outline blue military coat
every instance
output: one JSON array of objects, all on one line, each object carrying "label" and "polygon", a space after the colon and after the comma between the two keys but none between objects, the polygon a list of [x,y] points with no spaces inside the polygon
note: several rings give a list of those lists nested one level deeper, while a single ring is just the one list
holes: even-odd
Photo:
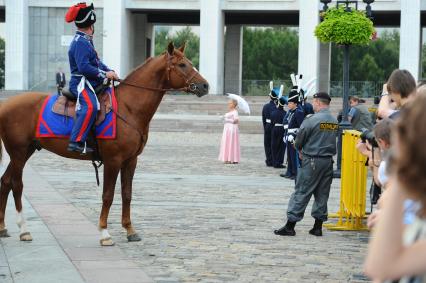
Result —
[{"label": "blue military coat", "polygon": [[106,76],[106,72],[110,70],[99,58],[93,44],[92,37],[80,31],[77,31],[68,51],[71,74],[71,78],[69,83],[70,91],[77,97],[77,87],[81,80],[83,75],[93,88],[94,88],[103,82],[103,80]]}]

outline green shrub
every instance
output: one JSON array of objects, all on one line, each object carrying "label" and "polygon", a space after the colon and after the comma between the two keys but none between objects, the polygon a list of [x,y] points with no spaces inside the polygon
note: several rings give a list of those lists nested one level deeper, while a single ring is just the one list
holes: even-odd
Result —
[{"label": "green shrub", "polygon": [[337,8],[331,8],[321,15],[324,20],[315,28],[315,34],[320,41],[326,43],[331,42],[342,45],[351,45],[356,44],[361,45],[365,45],[369,43],[375,31],[373,23],[366,15],[364,11],[358,11],[353,9],[349,12],[345,11],[345,8],[341,7]]}]

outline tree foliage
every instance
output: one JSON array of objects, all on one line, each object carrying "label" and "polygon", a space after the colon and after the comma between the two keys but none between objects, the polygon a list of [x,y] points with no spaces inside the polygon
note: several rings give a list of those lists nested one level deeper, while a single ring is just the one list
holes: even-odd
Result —
[{"label": "tree foliage", "polygon": [[[288,80],[291,73],[297,72],[298,64],[298,34],[296,30],[283,27],[267,28],[251,28],[245,27],[243,37],[243,80]],[[384,82],[395,68],[399,66],[399,46],[400,36],[398,30],[384,32],[375,40],[364,46],[354,45],[350,47],[350,81],[367,81]],[[171,35],[167,30],[161,30],[156,34],[155,55],[160,54],[165,51],[169,41],[173,41],[179,47],[186,39],[187,43],[186,54],[198,69],[199,61],[199,37],[188,28]],[[332,44],[331,59],[331,81],[341,81],[343,77],[343,51],[340,45]],[[4,41],[0,40],[0,75],[4,75],[4,50]],[[426,77],[426,45],[423,45],[422,60],[422,76]]]},{"label": "tree foliage", "polygon": [[248,80],[260,80],[283,79],[288,79],[291,73],[297,72],[298,62],[298,32],[285,27],[269,28],[258,28],[254,29],[245,27],[243,37],[243,79]]},{"label": "tree foliage", "polygon": [[371,40],[372,36],[375,31],[372,21],[365,16],[365,11],[359,11],[355,9],[348,11],[343,7],[331,8],[322,14],[324,20],[315,28],[315,34],[321,42],[327,43],[330,42],[343,45],[353,45],[357,44],[364,45],[368,44]]},{"label": "tree foliage", "polygon": [[[350,73],[349,77],[351,81],[374,81],[381,82],[385,81],[394,69],[399,67],[399,31],[385,31],[379,38],[371,42],[369,45],[365,46],[354,45],[350,47]],[[343,77],[343,51],[340,45],[332,45],[331,72],[331,81],[340,81]]]},{"label": "tree foliage", "polygon": [[178,31],[173,35],[167,30],[161,30],[156,34],[155,39],[155,55],[159,55],[165,51],[169,42],[173,42],[176,47],[180,47],[186,41],[186,45],[185,54],[188,59],[192,61],[193,65],[197,68],[199,68],[199,37],[192,31],[190,27],[187,27]]}]

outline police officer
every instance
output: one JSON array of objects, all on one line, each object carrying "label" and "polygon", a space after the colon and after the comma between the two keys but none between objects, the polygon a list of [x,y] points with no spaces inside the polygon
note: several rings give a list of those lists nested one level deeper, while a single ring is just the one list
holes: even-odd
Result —
[{"label": "police officer", "polygon": [[271,90],[269,94],[270,100],[268,103],[263,106],[262,115],[262,119],[264,131],[264,149],[266,158],[265,162],[267,167],[268,166],[273,166],[272,154],[271,149],[271,142],[272,136],[271,134],[273,126],[271,123],[271,115],[272,113],[276,108],[279,91],[279,90],[275,88]]},{"label": "police officer", "polygon": [[271,145],[272,149],[272,153],[273,167],[276,168],[284,168],[283,164],[285,151],[285,144],[283,140],[284,132],[283,121],[285,114],[286,116],[286,111],[284,110],[284,106],[287,102],[285,97],[281,96],[277,101],[277,106],[276,110],[272,112],[271,119],[271,124],[273,124]]},{"label": "police officer", "polygon": [[288,110],[286,118],[285,116],[286,123],[288,120],[288,126],[286,130],[287,152],[287,172],[284,174],[280,174],[280,176],[291,179],[295,179],[297,175],[297,169],[299,166],[299,160],[297,152],[294,146],[294,142],[297,135],[299,129],[304,119],[304,113],[298,106],[299,98],[299,94],[296,88],[293,88],[290,92],[288,96]]},{"label": "police officer", "polygon": [[87,146],[85,142],[91,127],[95,120],[98,108],[98,101],[94,89],[103,82],[104,78],[113,79],[118,79],[117,74],[111,70],[99,59],[93,43],[94,27],[96,20],[96,16],[93,5],[88,6],[83,2],[70,7],[65,17],[66,22],[74,22],[77,27],[76,34],[69,48],[68,52],[71,74],[69,85],[70,92],[77,98],[76,117],[69,141],[68,150],[83,153],[93,152],[93,149]]},{"label": "police officer", "polygon": [[296,148],[301,151],[302,159],[302,165],[296,180],[295,190],[289,201],[287,213],[287,223],[279,229],[274,231],[275,235],[288,236],[295,236],[295,224],[303,218],[305,210],[309,202],[312,195],[314,195],[314,201],[311,214],[315,220],[314,226],[308,233],[317,236],[322,236],[322,223],[327,220],[327,204],[333,176],[333,161],[332,157],[336,154],[336,141],[338,129],[338,122],[332,115],[329,109],[331,98],[327,93],[320,92],[313,95],[313,106],[316,114],[306,118],[303,122],[295,141]]}]

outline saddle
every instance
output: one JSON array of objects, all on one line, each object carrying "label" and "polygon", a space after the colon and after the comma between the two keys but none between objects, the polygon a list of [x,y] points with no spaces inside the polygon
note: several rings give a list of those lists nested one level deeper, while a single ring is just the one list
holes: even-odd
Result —
[{"label": "saddle", "polygon": [[[52,112],[61,115],[73,118],[75,118],[76,112],[75,107],[77,98],[72,95],[68,88],[63,88],[57,100],[54,104],[52,108]],[[102,123],[105,119],[106,115],[112,110],[112,100],[110,95],[105,91],[109,88],[109,84],[102,84],[95,89],[98,100],[100,104],[100,109],[97,115],[94,125],[98,125]]]}]

